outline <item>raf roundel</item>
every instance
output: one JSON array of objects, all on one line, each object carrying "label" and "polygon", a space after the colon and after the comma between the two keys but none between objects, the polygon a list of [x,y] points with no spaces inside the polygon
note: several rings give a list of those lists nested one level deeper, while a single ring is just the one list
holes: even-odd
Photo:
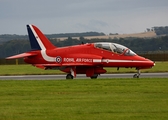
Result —
[{"label": "raf roundel", "polygon": [[59,63],[63,62],[62,61],[62,58],[59,56],[56,57],[56,62]]}]

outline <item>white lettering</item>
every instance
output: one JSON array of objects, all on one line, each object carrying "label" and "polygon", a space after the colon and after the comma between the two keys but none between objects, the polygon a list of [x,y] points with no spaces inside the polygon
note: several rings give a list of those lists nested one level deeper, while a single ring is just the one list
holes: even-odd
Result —
[{"label": "white lettering", "polygon": [[64,62],[75,62],[74,58],[64,58]]},{"label": "white lettering", "polygon": [[66,62],[93,62],[93,59],[81,58],[75,58],[77,59],[71,58],[64,58],[63,61]]},{"label": "white lettering", "polygon": [[92,62],[92,59],[88,59],[82,58],[82,62]]},{"label": "white lettering", "polygon": [[76,61],[77,62],[81,62],[81,58],[77,58]]}]

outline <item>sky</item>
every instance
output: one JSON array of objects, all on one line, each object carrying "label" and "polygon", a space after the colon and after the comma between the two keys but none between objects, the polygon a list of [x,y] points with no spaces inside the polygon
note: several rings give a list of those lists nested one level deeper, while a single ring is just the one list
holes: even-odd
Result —
[{"label": "sky", "polygon": [[39,28],[43,33],[48,34],[71,33],[77,33],[94,31],[95,32],[102,32],[106,34],[112,33],[116,33],[123,34],[144,32],[147,28],[151,28],[155,26],[168,26],[168,0],[0,0],[0,34],[14,34],[25,35],[27,34],[26,25],[29,24],[33,24]]}]

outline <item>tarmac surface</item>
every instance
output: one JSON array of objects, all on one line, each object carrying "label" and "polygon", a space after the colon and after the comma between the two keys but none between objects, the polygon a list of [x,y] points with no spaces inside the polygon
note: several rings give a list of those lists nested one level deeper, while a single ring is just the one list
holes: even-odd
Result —
[{"label": "tarmac surface", "polygon": [[[0,80],[64,80],[66,79],[66,75],[21,75],[17,76],[0,76]],[[101,74],[100,77],[99,75],[97,79],[102,78],[133,78],[134,73],[126,73],[122,74]],[[168,78],[168,72],[164,73],[141,73],[140,78]],[[77,77],[73,79],[90,79],[88,76],[87,78],[85,74],[77,74]]]}]

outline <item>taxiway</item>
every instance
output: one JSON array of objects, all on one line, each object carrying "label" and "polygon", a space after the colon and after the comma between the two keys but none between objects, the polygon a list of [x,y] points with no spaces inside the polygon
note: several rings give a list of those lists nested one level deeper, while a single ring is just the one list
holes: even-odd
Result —
[{"label": "taxiway", "polygon": [[[64,80],[66,79],[66,75],[21,75],[17,76],[0,76],[0,80]],[[97,77],[99,78],[96,79],[103,78],[133,78],[134,73],[126,73],[122,74],[103,74]],[[140,78],[168,78],[168,72],[164,73],[141,73]],[[83,74],[78,74],[76,78],[73,79],[91,79],[87,77]]]}]

